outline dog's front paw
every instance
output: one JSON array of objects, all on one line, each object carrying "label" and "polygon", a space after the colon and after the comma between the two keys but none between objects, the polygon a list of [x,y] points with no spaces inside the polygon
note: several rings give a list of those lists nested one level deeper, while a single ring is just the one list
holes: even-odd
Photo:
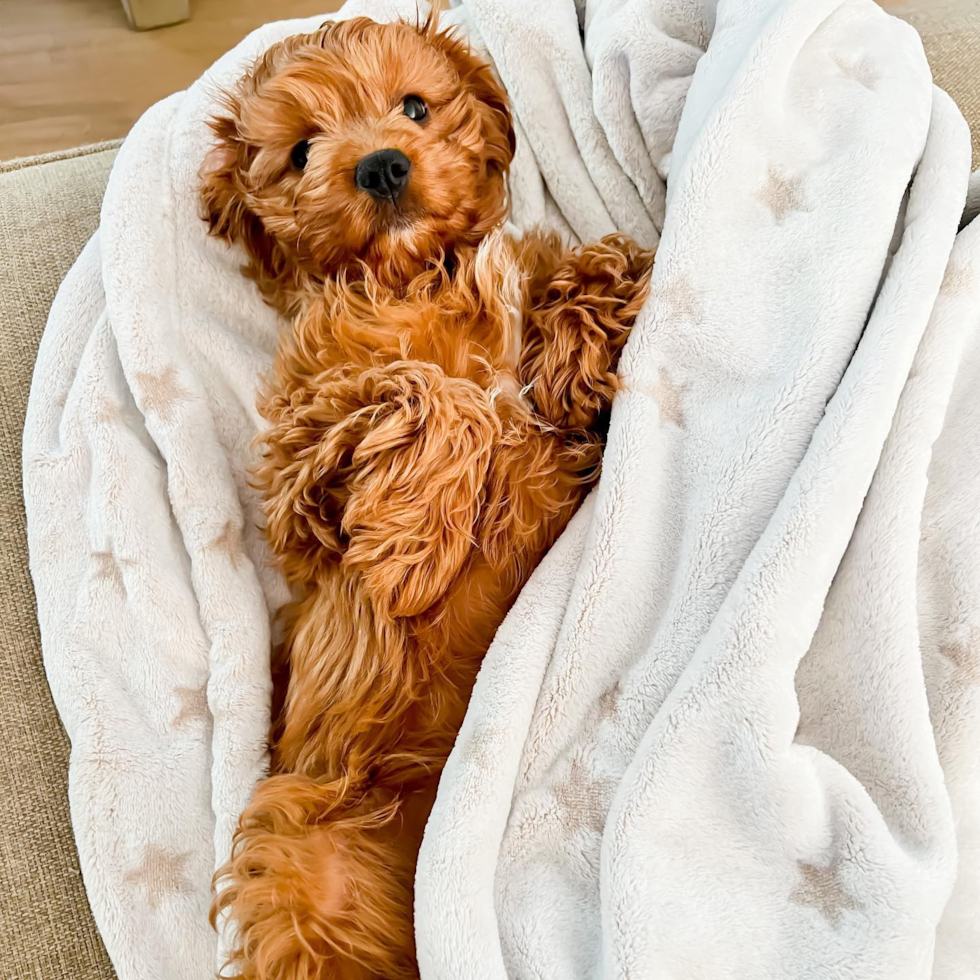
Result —
[{"label": "dog's front paw", "polygon": [[594,428],[609,409],[618,384],[616,372],[619,357],[636,316],[646,298],[654,254],[621,235],[615,235],[570,251],[554,270],[530,315],[530,324],[520,362],[520,375],[539,413],[557,427],[575,429]]}]

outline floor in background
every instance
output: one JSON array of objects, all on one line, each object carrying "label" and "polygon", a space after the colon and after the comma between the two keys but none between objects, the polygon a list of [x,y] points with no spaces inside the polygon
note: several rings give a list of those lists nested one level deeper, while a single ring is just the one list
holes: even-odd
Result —
[{"label": "floor in background", "polygon": [[[120,0],[0,0],[0,161],[124,136],[144,110],[164,96],[185,87],[219,56],[259,24],[271,20],[310,15],[337,9],[342,0],[191,0],[191,19],[182,25],[141,33],[129,30]],[[977,31],[966,33],[966,26],[980,27],[980,0],[878,0],[883,6],[914,24],[922,34],[939,85],[946,88],[972,120],[980,116],[980,86],[976,82],[975,51],[964,50]],[[974,132],[975,166],[980,164],[980,132]]]},{"label": "floor in background", "polygon": [[221,54],[257,26],[268,21],[316,14],[338,9],[341,0],[191,0],[191,19],[181,25],[140,33],[129,29],[120,0],[0,0],[0,159],[31,155],[124,136],[144,110],[166,95],[186,87]]}]

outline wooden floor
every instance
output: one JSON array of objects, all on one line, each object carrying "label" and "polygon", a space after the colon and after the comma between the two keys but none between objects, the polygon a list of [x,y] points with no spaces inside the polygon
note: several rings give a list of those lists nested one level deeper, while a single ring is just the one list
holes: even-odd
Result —
[{"label": "wooden floor", "polygon": [[124,136],[141,113],[157,100],[188,85],[221,54],[256,27],[267,21],[324,13],[338,8],[341,0],[191,0],[191,19],[182,24],[147,32],[130,30],[120,0],[0,0],[0,160],[35,154]]},{"label": "wooden floor", "polygon": [[[161,98],[188,85],[220,55],[258,25],[271,20],[318,14],[338,9],[342,0],[190,0],[191,19],[183,24],[142,33],[129,29],[120,0],[0,0],[0,160],[35,154],[124,136],[144,110]],[[922,10],[933,9],[927,19],[933,35],[943,23],[977,16],[980,0],[878,0],[885,7],[924,30]],[[957,62],[951,71],[937,64],[937,81],[955,96],[963,88],[976,89]],[[975,148],[980,165],[980,134],[975,133]],[[931,39],[925,33],[927,52]]]}]

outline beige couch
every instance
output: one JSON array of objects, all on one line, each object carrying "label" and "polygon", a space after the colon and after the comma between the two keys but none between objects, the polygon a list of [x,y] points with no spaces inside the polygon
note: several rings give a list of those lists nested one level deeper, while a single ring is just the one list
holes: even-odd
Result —
[{"label": "beige couch", "polygon": [[[97,225],[100,204],[116,147],[100,146],[0,166],[0,518],[0,580],[3,584],[3,631],[0,640],[0,980],[110,980],[115,976],[89,911],[70,828],[66,784],[69,745],[53,705],[43,672],[32,588],[28,572],[21,486],[21,435],[34,357],[49,307],[60,281]],[[975,162],[980,156],[980,85],[976,54],[980,40],[980,0],[905,0],[895,11],[915,21],[923,36],[938,81],[958,100],[974,129]]]},{"label": "beige couch", "polygon": [[34,359],[49,307],[59,283],[98,224],[100,205],[116,148],[104,145],[0,166],[0,502],[0,580],[3,586],[3,631],[0,640],[0,979],[14,980],[110,980],[115,976],[89,910],[70,827],[67,799],[68,741],[53,705],[42,665],[33,591],[27,567],[25,524],[21,488],[21,437]]}]

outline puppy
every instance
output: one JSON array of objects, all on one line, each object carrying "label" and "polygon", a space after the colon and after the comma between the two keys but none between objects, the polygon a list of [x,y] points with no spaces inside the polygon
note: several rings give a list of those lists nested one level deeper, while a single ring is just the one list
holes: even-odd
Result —
[{"label": "puppy", "polygon": [[229,966],[256,980],[406,980],[417,977],[412,916],[415,863],[423,829],[485,650],[520,588],[597,479],[606,417],[616,388],[616,361],[645,295],[653,255],[620,236],[568,252],[556,237],[538,233],[515,241],[504,235],[505,178],[515,147],[506,96],[488,66],[435,22],[380,25],[360,17],[285,40],[269,50],[226,98],[227,113],[211,122],[217,139],[204,167],[203,198],[212,233],[244,249],[247,273],[267,301],[292,320],[260,408],[269,425],[255,478],[264,495],[270,544],[297,598],[284,612],[285,643],[276,664],[271,770],[242,816],[230,861],[218,874],[212,918],[228,912],[238,928]]}]

